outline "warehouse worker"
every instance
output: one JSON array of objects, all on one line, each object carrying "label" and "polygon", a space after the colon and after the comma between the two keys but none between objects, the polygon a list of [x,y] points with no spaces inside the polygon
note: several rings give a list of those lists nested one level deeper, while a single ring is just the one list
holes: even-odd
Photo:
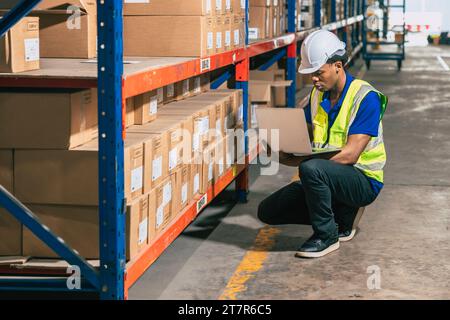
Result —
[{"label": "warehouse worker", "polygon": [[313,147],[318,148],[336,147],[341,148],[340,152],[328,159],[315,159],[304,161],[300,158],[280,152],[280,162],[289,165],[299,166],[300,181],[294,182],[274,193],[260,203],[258,210],[259,220],[272,225],[287,224],[308,224],[312,226],[314,233],[297,251],[296,256],[310,258],[321,257],[339,248],[339,241],[349,241],[354,237],[356,230],[353,222],[359,220],[358,209],[368,205],[375,200],[383,187],[383,171],[386,161],[386,154],[383,139],[382,120],[387,104],[387,97],[375,89],[367,82],[353,78],[344,68],[347,59],[345,43],[341,42],[336,35],[328,31],[320,30],[311,34],[302,44],[300,74],[310,74],[314,86],[310,95],[309,104],[305,109],[306,121],[312,125]]}]

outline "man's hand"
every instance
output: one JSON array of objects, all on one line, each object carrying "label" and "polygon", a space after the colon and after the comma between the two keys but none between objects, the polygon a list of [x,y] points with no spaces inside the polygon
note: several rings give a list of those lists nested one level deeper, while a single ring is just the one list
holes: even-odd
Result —
[{"label": "man's hand", "polygon": [[330,160],[340,164],[347,165],[352,165],[356,164],[361,154],[367,146],[371,138],[369,135],[359,134],[355,135],[350,135],[347,142],[346,146],[342,150],[342,151],[330,159]]}]

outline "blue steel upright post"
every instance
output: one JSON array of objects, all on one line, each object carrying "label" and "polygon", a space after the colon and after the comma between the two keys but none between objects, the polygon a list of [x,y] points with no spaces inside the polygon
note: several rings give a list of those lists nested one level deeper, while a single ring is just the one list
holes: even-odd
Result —
[{"label": "blue steel upright post", "polygon": [[322,0],[315,0],[314,7],[314,26],[316,27],[320,27],[321,25],[321,14],[322,8],[321,10],[322,4]]},{"label": "blue steel upright post", "polygon": [[[297,42],[295,41],[287,47],[287,80],[292,81],[291,85],[286,89],[287,99],[287,107],[291,107],[294,108],[296,104],[296,91],[297,83],[296,85],[297,71]],[[287,11],[288,9],[288,33],[296,33],[296,28],[295,24],[296,18],[295,16],[297,0],[288,0],[287,5],[288,3]],[[300,8],[297,9],[300,10]]]},{"label": "blue steel upright post", "polygon": [[[239,175],[236,180],[236,193],[238,202],[246,204],[249,187],[249,174],[247,156],[249,152],[248,133],[248,125],[249,87],[249,57],[247,57],[236,65],[236,89],[242,89],[243,93],[243,123],[245,152],[245,168]],[[249,29],[249,0],[245,0],[245,46],[248,47],[249,43],[248,31]]]},{"label": "blue steel upright post", "polygon": [[124,150],[122,116],[123,101],[122,96],[123,61],[123,0],[109,0],[107,1],[97,1],[98,15],[98,102],[99,136],[99,194],[100,228],[100,265],[101,299],[124,299],[125,247],[125,212],[124,189]]}]

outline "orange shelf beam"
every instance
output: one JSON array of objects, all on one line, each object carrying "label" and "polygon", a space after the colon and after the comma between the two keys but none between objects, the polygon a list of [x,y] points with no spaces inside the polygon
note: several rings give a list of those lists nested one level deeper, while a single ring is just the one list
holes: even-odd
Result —
[{"label": "orange shelf beam", "polygon": [[273,51],[273,50],[287,46],[293,43],[296,39],[296,35],[294,33],[290,33],[285,35],[274,38],[275,39],[265,40],[249,44],[247,49],[249,57],[253,57],[267,52]]},{"label": "orange shelf beam", "polygon": [[123,94],[124,98],[128,98],[140,94],[162,87],[175,82],[180,81],[211,71],[230,65],[232,65],[247,58],[247,52],[245,48],[234,50],[214,55],[204,58],[194,59],[189,61],[152,70],[124,77],[123,84]]}]

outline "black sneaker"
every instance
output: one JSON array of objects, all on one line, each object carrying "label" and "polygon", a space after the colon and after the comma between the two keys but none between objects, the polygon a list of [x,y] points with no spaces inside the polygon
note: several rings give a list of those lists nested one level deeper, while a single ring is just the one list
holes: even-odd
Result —
[{"label": "black sneaker", "polygon": [[330,253],[338,249],[339,249],[339,240],[338,238],[327,240],[323,240],[313,236],[305,242],[297,252],[295,255],[296,257],[309,258],[318,258]]},{"label": "black sneaker", "polygon": [[352,229],[350,230],[339,230],[339,241],[343,242],[347,242],[353,239],[356,233],[356,232],[358,225],[363,213],[364,213],[365,207],[361,207],[357,212],[353,220]]},{"label": "black sneaker", "polygon": [[342,242],[347,242],[353,239],[356,233],[356,229],[351,229],[353,230],[340,231],[339,234],[339,241]]}]

